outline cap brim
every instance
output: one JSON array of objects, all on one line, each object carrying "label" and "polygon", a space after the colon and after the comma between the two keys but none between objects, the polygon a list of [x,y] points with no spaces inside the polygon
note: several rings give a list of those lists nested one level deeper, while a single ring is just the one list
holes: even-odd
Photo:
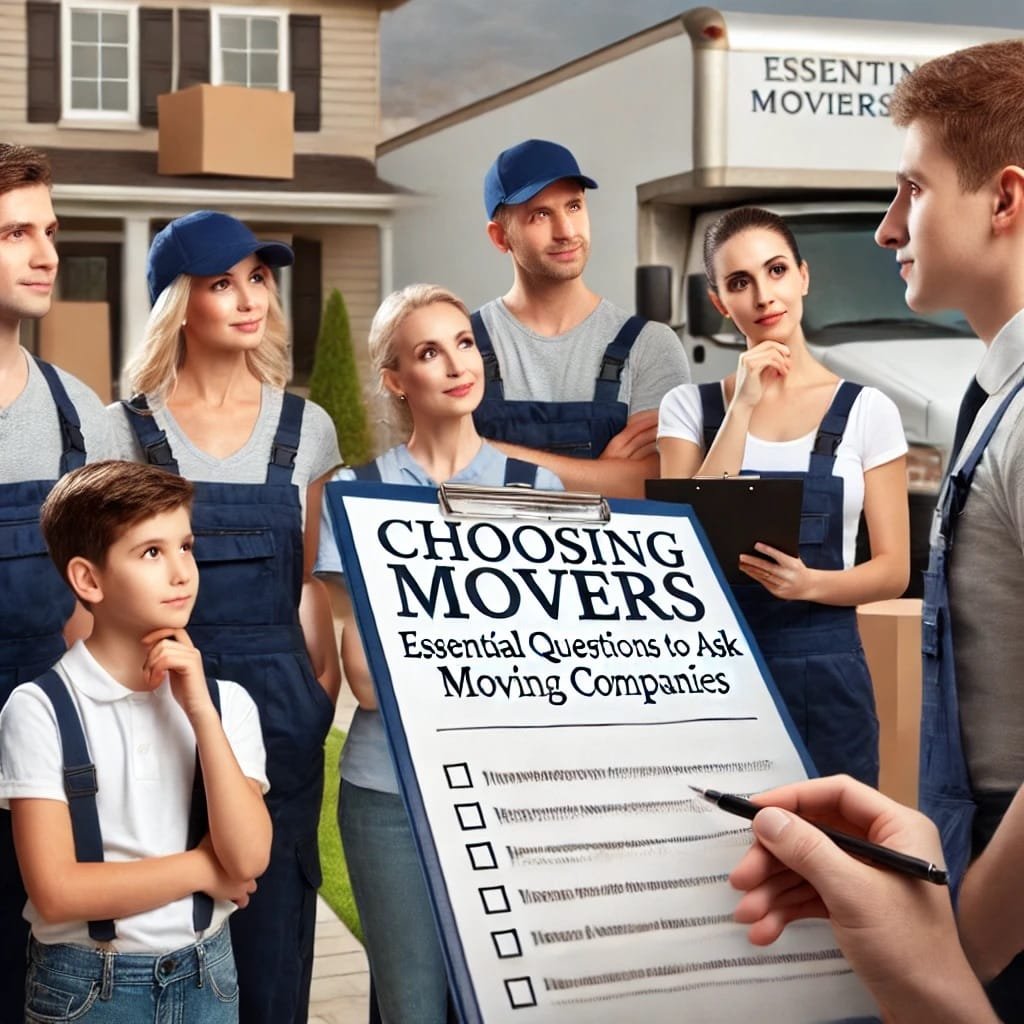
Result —
[{"label": "cap brim", "polygon": [[577,180],[584,188],[591,189],[599,188],[597,182],[585,175],[557,175],[527,184],[505,198],[500,205],[518,205],[531,199],[550,185],[557,181],[564,180]]}]

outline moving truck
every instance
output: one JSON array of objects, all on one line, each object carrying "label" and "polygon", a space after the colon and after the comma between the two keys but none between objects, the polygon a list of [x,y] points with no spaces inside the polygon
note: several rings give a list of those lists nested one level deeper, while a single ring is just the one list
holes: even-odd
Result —
[{"label": "moving truck", "polygon": [[812,273],[804,322],[809,344],[836,374],[880,388],[898,404],[910,447],[908,485],[911,491],[915,564],[924,558],[931,511],[948,454],[961,395],[984,350],[958,312],[921,316],[907,309],[894,255],[876,246],[872,236],[893,194],[902,136],[889,119],[888,104],[894,84],[920,63],[943,52],[1015,34],[1007,30],[826,18],[725,13],[702,6],[564,66],[385,142],[377,149],[380,174],[419,196],[396,220],[394,278],[398,285],[421,279],[444,283],[475,306],[507,290],[511,276],[507,260],[488,245],[481,199],[483,173],[500,150],[527,137],[550,138],[569,146],[600,188],[588,197],[593,235],[587,284],[620,305],[674,325],[686,349],[696,381],[717,379],[732,371],[743,346],[706,299],[701,243],[706,225],[725,209],[747,203],[765,206],[788,218]]}]

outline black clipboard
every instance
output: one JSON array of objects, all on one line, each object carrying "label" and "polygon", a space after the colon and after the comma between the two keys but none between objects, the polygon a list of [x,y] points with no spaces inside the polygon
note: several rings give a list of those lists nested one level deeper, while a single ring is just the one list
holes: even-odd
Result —
[{"label": "black clipboard", "polygon": [[740,553],[757,554],[754,545],[760,541],[793,556],[798,555],[803,486],[802,478],[738,476],[726,478],[653,479],[645,481],[645,492],[648,499],[689,505],[693,507],[729,583],[748,583],[752,580],[738,569]]}]

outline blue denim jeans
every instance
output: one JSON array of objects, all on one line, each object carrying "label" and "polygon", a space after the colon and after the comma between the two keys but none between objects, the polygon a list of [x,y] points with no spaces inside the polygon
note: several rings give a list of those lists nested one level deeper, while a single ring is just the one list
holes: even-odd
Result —
[{"label": "blue denim jeans", "polygon": [[63,1022],[85,1021],[97,1024],[238,1024],[238,986],[229,930],[225,924],[212,938],[164,955],[113,953],[66,944],[45,945],[31,939],[26,983],[25,1024],[59,1024]]},{"label": "blue denim jeans", "polygon": [[444,1024],[448,1018],[446,970],[430,901],[405,808],[399,796],[353,785],[342,780],[338,818],[353,893],[359,913],[382,1024]]}]

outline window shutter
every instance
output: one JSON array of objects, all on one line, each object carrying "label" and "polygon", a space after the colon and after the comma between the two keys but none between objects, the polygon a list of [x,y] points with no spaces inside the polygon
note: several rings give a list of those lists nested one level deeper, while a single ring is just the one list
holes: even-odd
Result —
[{"label": "window shutter", "polygon": [[210,28],[210,14],[208,10],[200,9],[180,9],[178,13],[179,23],[179,57],[178,90],[197,84],[211,83],[210,67],[211,51]]},{"label": "window shutter", "polygon": [[173,12],[169,9],[140,8],[138,13],[139,25],[139,124],[148,127],[156,127],[158,123],[157,96],[171,91],[173,66]]},{"label": "window shutter", "polygon": [[28,85],[27,121],[31,123],[54,123],[59,121],[61,113],[60,48],[60,4],[41,0],[28,0],[26,5],[27,25]]},{"label": "window shutter", "polygon": [[322,248],[319,240],[293,236],[292,245],[295,256],[291,294],[293,383],[306,384],[312,371],[322,312]]},{"label": "window shutter", "polygon": [[290,87],[295,96],[294,127],[296,131],[319,131],[321,124],[320,108],[321,44],[320,16],[292,14],[289,18]]}]

